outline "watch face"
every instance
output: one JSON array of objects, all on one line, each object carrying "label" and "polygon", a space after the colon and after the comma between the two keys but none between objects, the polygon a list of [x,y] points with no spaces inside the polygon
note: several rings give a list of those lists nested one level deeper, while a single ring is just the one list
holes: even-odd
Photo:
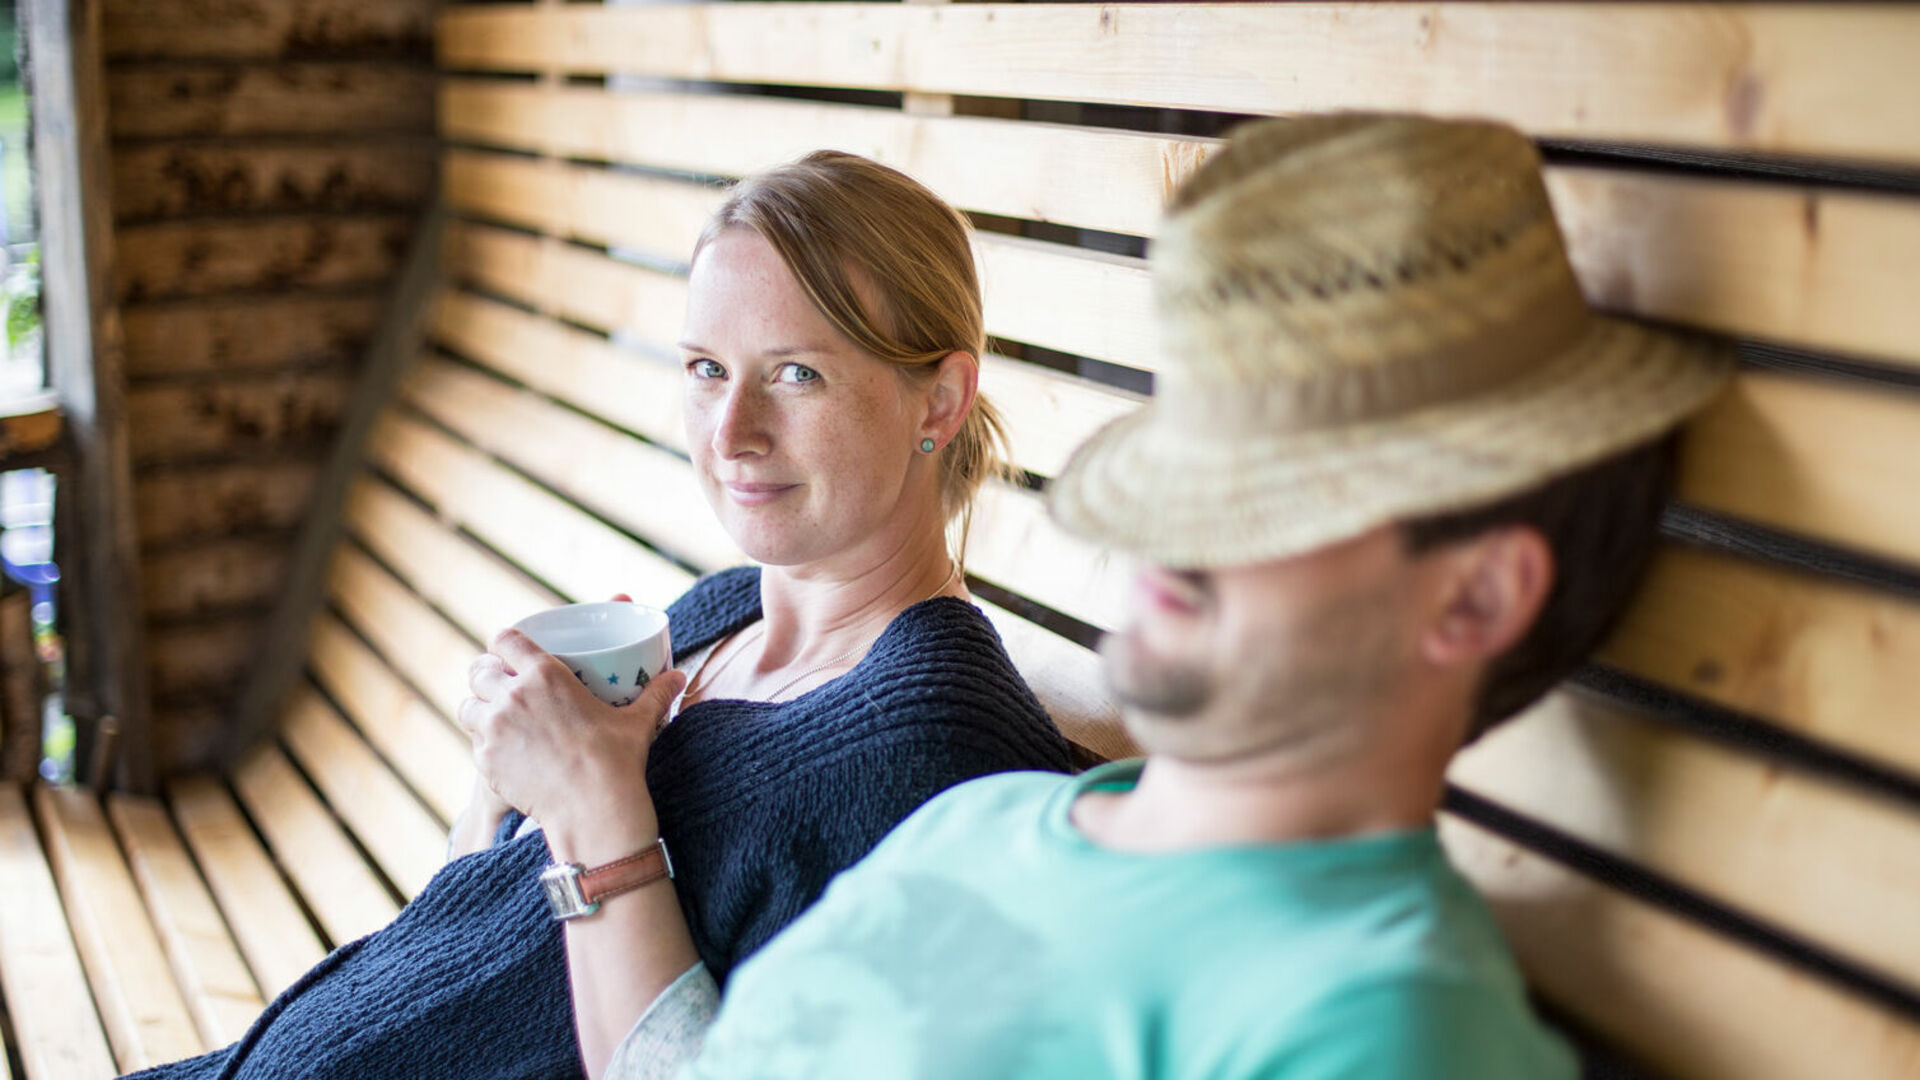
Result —
[{"label": "watch face", "polygon": [[569,919],[591,914],[598,910],[599,904],[586,901],[580,882],[582,869],[578,864],[555,864],[542,873],[540,879],[551,913],[555,919]]}]

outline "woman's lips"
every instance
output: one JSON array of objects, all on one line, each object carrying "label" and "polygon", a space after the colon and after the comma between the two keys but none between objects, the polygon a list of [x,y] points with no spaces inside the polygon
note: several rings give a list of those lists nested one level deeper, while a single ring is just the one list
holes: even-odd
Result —
[{"label": "woman's lips", "polygon": [[798,484],[728,482],[723,485],[729,496],[736,504],[744,506],[757,506],[772,502],[788,492],[798,488]]}]

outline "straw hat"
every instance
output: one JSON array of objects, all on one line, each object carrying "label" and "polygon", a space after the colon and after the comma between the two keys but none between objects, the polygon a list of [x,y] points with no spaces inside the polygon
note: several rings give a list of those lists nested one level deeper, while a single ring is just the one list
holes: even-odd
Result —
[{"label": "straw hat", "polygon": [[1472,508],[1528,489],[1658,435],[1713,396],[1729,370],[1723,351],[1703,340],[1594,315],[1588,310],[1565,254],[1531,143],[1507,126],[1403,116],[1340,114],[1246,124],[1176,195],[1150,255],[1162,349],[1170,360],[1150,404],[1102,430],[1080,448],[1049,490],[1053,513],[1066,529],[1166,565],[1198,567],[1264,561],[1302,553],[1394,521]]}]

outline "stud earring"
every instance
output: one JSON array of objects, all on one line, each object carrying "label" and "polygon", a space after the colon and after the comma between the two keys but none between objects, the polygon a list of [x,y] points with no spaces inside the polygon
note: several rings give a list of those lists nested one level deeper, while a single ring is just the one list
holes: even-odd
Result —
[{"label": "stud earring", "polygon": [[931,438],[923,438],[918,446],[922,453],[932,453],[936,448],[935,441]]}]

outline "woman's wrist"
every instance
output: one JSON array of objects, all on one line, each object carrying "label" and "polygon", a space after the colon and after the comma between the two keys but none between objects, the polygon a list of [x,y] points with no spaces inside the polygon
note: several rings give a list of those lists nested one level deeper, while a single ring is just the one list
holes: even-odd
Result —
[{"label": "woman's wrist", "polygon": [[562,815],[555,821],[540,821],[554,861],[579,863],[589,868],[630,856],[654,844],[660,836],[657,817],[649,797],[642,800],[627,799],[620,805],[605,805],[590,809],[584,808]]}]

